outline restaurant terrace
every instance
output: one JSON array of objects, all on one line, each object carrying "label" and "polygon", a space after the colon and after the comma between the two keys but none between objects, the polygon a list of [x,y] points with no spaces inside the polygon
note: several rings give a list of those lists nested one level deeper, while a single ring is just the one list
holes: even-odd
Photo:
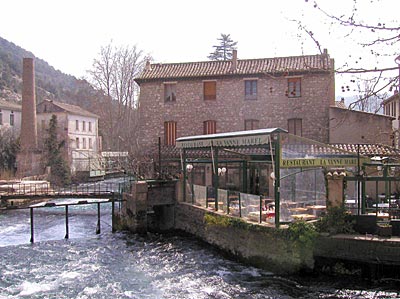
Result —
[{"label": "restaurant terrace", "polygon": [[[328,145],[290,134],[280,127],[255,130],[183,137],[176,139],[176,148],[179,152],[181,168],[184,180],[183,191],[185,201],[210,209],[256,222],[279,225],[299,219],[308,220],[315,220],[326,211],[327,193],[327,179],[330,175],[343,176],[343,204],[349,203],[355,214],[365,213],[367,206],[367,194],[362,185],[367,185],[367,169],[376,163],[370,155],[382,154],[392,152],[393,157],[399,154],[389,147],[365,145]],[[388,180],[389,174],[385,173],[379,180]],[[376,193],[381,189],[378,183]],[[385,190],[385,194],[392,191]]]}]

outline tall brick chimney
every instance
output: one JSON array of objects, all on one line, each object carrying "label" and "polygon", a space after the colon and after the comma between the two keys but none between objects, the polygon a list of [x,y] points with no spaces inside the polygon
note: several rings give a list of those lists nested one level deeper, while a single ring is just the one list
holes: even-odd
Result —
[{"label": "tall brick chimney", "polygon": [[34,62],[33,58],[23,58],[23,79],[22,102],[22,110],[21,133],[20,138],[22,151],[29,150],[33,150],[37,149],[37,134],[36,111],[35,81]]}]

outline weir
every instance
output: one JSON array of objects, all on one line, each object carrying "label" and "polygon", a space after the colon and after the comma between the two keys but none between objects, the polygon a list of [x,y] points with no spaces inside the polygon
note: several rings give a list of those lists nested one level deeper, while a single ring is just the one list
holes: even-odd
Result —
[{"label": "weir", "polygon": [[115,226],[115,202],[122,202],[122,200],[115,200],[114,195],[112,198],[105,200],[80,200],[76,202],[68,203],[59,203],[51,202],[41,203],[27,207],[21,207],[16,209],[30,209],[30,217],[31,235],[30,242],[34,243],[35,238],[34,237],[34,210],[42,208],[48,208],[65,207],[65,239],[69,239],[69,218],[68,209],[70,206],[85,205],[97,205],[97,219],[96,234],[100,234],[101,231],[100,226],[100,205],[106,203],[111,203],[111,230],[113,233],[116,231]]}]

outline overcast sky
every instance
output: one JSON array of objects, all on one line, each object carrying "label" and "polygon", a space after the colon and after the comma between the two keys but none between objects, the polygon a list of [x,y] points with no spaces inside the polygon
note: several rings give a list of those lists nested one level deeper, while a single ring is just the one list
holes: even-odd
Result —
[{"label": "overcast sky", "polygon": [[[130,46],[134,45],[153,57],[155,62],[181,62],[206,60],[221,33],[230,34],[233,40],[238,42],[238,58],[264,58],[280,56],[293,56],[307,54],[317,54],[318,50],[314,42],[298,29],[298,24],[291,20],[299,20],[314,32],[315,36],[335,61],[336,66],[340,66],[349,61],[355,62],[361,56],[372,65],[378,63],[382,66],[391,67],[395,66],[393,57],[383,58],[377,61],[350,39],[343,38],[351,29],[332,27],[313,6],[315,1],[297,0],[249,0],[245,1],[215,0],[192,1],[188,0],[107,0],[1,0],[0,36],[31,52],[37,57],[46,61],[55,68],[79,78],[84,76],[101,49],[112,41],[114,45]],[[399,20],[400,0],[358,0],[360,13],[366,21],[377,22],[383,19],[389,23],[394,20]],[[325,9],[338,15],[350,12],[354,0],[321,0],[317,3]],[[337,77],[337,86],[342,84],[341,79]]]}]

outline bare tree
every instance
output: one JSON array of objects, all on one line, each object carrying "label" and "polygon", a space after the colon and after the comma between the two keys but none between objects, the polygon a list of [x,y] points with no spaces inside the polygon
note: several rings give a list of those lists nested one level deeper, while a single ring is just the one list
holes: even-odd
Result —
[{"label": "bare tree", "polygon": [[148,58],[136,46],[116,47],[111,44],[101,48],[98,58],[94,59],[92,69],[88,71],[91,83],[104,95],[98,99],[99,103],[98,107],[101,120],[100,128],[104,139],[104,148],[107,149],[120,151],[125,150],[132,151],[136,149],[136,144],[137,108],[138,86],[135,82],[134,79],[142,70]]},{"label": "bare tree", "polygon": [[[400,27],[397,18],[390,20],[387,14],[379,15],[377,10],[373,18],[366,16],[366,10],[370,11],[379,8],[386,7],[390,10],[390,5],[387,0],[375,0],[365,1],[353,0],[351,8],[346,12],[344,6],[340,4],[341,13],[333,13],[324,8],[321,1],[311,1],[305,0],[306,5],[311,5],[314,12],[324,20],[326,25],[328,25],[329,31],[323,33],[328,35],[334,32],[339,32],[343,33],[341,37],[344,46],[349,48],[348,58],[343,64],[338,66],[336,70],[336,74],[343,75],[349,78],[346,84],[342,85],[342,92],[348,93],[348,92],[361,94],[349,108],[360,108],[364,109],[370,99],[378,99],[386,92],[397,88],[398,76],[397,70],[399,66],[395,66],[395,58],[399,56],[400,52]],[[299,28],[315,45],[318,50],[322,53],[323,44],[322,39],[322,34],[318,36],[318,28],[312,28],[310,24],[303,20],[295,20],[298,24]],[[361,51],[370,55],[370,57],[366,57],[360,54]],[[357,50],[350,50],[357,46]],[[373,65],[370,63],[376,61]]]}]

